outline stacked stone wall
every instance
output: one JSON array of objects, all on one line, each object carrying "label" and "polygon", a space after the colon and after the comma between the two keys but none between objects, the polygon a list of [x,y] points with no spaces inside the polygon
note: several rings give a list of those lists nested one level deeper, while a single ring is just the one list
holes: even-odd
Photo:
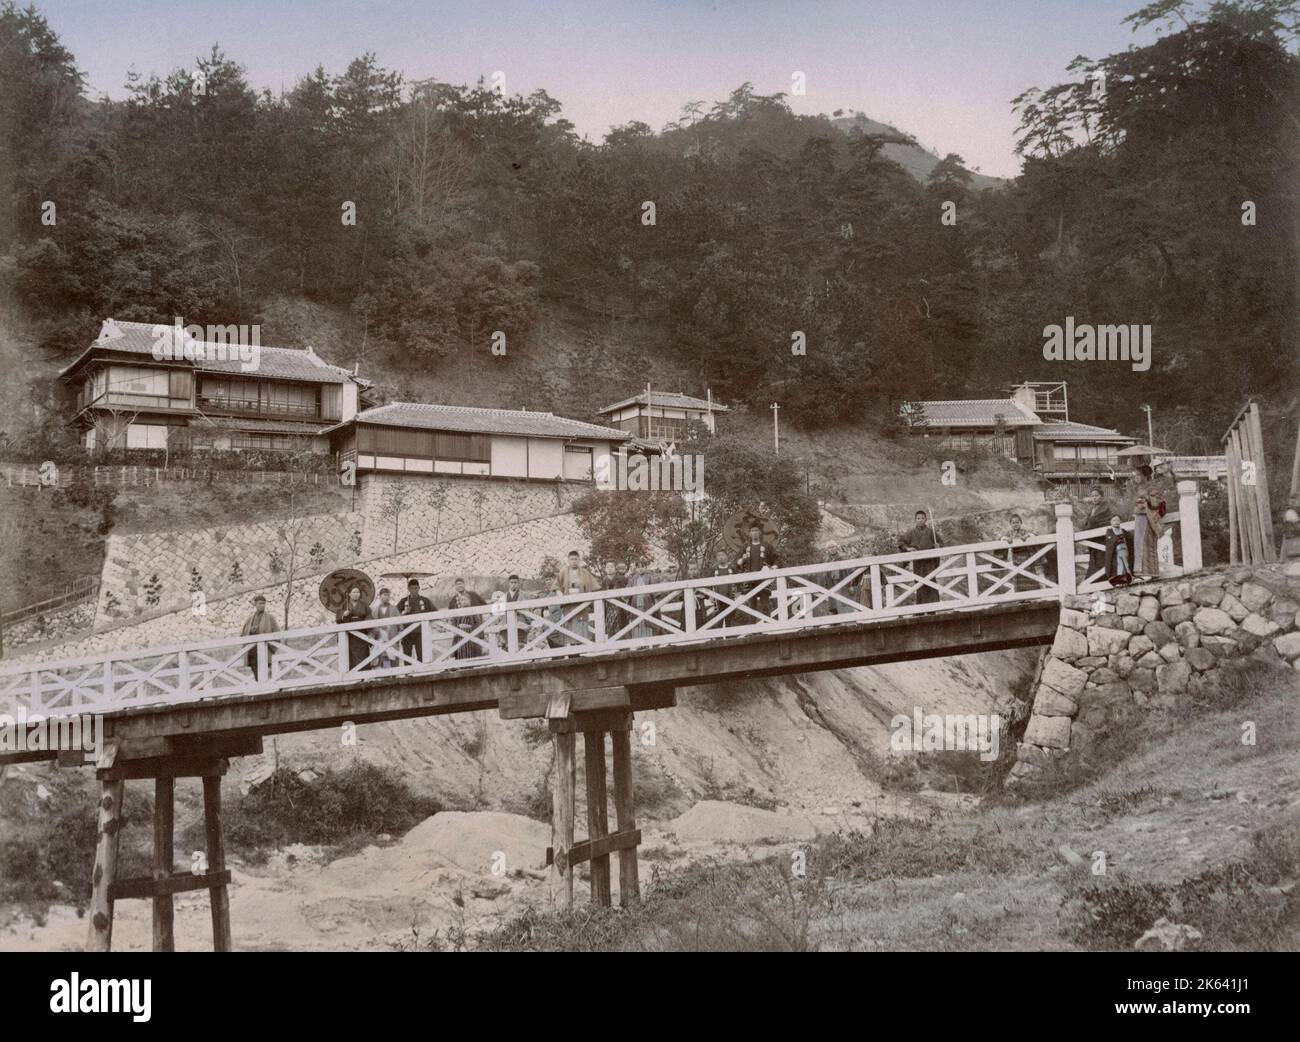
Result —
[{"label": "stacked stone wall", "polygon": [[1112,734],[1138,711],[1173,708],[1219,681],[1218,672],[1240,659],[1253,658],[1300,671],[1300,561],[1283,566],[1235,567],[1103,593],[1068,597],[1062,609],[1060,625],[1036,686],[1030,718],[1018,749],[1012,780],[1027,780],[1063,754],[1085,752],[1092,744]]}]

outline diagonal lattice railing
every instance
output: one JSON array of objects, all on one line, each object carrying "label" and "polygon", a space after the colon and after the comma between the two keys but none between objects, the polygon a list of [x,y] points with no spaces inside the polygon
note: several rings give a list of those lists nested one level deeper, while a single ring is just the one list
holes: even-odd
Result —
[{"label": "diagonal lattice railing", "polygon": [[[99,713],[382,678],[434,674],[461,669],[719,640],[761,632],[786,632],[1010,603],[1060,599],[1067,594],[1109,588],[1104,576],[1088,569],[1089,551],[1104,550],[1104,528],[1075,534],[1067,524],[1054,535],[1034,536],[1015,544],[999,541],[602,591],[308,628],[20,665],[0,671],[0,714],[22,707],[30,716]],[[1176,512],[1164,520],[1170,530],[1178,520]],[[1057,565],[1062,555],[1068,558],[1063,576]]]}]

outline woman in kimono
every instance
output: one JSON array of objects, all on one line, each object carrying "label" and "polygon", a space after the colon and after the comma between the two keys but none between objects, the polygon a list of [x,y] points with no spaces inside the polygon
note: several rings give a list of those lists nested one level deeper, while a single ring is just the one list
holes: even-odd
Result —
[{"label": "woman in kimono", "polygon": [[1163,526],[1159,509],[1162,500],[1157,493],[1149,492],[1140,496],[1135,504],[1134,521],[1134,547],[1133,570],[1136,580],[1155,578],[1159,574],[1158,551],[1158,542],[1163,532]]},{"label": "woman in kimono", "polygon": [[1105,548],[1103,567],[1108,580],[1112,586],[1128,585],[1132,580],[1132,539],[1129,533],[1122,528],[1119,516],[1115,514],[1110,521],[1110,525],[1104,534]]},{"label": "woman in kimono", "polygon": [[[347,605],[336,614],[336,623],[347,623],[371,619],[370,609],[361,601],[361,588],[354,585],[349,589]],[[363,630],[348,630],[348,670],[356,669],[368,654],[369,643],[362,635]],[[366,668],[372,668],[369,663]]]}]

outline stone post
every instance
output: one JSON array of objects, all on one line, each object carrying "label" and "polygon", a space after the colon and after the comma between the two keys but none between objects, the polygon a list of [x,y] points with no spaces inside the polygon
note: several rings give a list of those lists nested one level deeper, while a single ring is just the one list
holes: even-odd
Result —
[{"label": "stone post", "polygon": [[1203,568],[1202,555],[1202,543],[1199,516],[1199,505],[1200,499],[1197,483],[1192,480],[1177,481],[1177,488],[1179,495],[1179,525],[1182,566],[1184,573],[1199,571]]},{"label": "stone post", "polygon": [[1073,511],[1073,506],[1068,503],[1059,503],[1055,505],[1056,523],[1056,552],[1058,579],[1058,589],[1061,596],[1073,594],[1077,591]]}]

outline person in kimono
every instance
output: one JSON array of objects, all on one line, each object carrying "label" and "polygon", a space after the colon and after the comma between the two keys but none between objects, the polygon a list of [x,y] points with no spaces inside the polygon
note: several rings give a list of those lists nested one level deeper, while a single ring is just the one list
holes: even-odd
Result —
[{"label": "person in kimono", "polygon": [[[658,580],[654,571],[648,568],[637,568],[631,578],[628,585],[633,588],[648,586],[655,584]],[[639,618],[627,637],[635,639],[657,636],[661,631],[647,622]],[[636,594],[631,597],[632,606],[638,611],[649,612],[655,598],[648,594]]]},{"label": "person in kimono", "polygon": [[[900,552],[924,551],[937,549],[941,545],[933,528],[929,523],[926,511],[918,510],[915,514],[915,525],[900,537],[899,544]],[[937,556],[912,562],[911,569],[915,576],[927,578],[938,569],[941,562]],[[928,585],[920,585],[912,602],[917,604],[938,602],[940,598],[938,589]]]},{"label": "person in kimono", "polygon": [[[559,571],[552,590],[561,595],[591,594],[601,590],[600,581],[582,564],[580,552],[576,550],[568,552],[567,562]],[[591,639],[592,629],[590,618],[590,609],[585,609],[570,616],[564,627],[579,638]],[[566,605],[558,605],[552,609],[552,621],[559,622],[576,609],[577,605],[571,603]],[[579,639],[559,634],[559,646],[581,643]]]},{"label": "person in kimono", "polygon": [[1140,580],[1154,578],[1159,574],[1158,551],[1158,542],[1164,530],[1159,509],[1161,499],[1157,492],[1148,492],[1138,497],[1134,507],[1133,570],[1135,578]]},{"label": "person in kimono", "polygon": [[[407,583],[408,594],[397,603],[398,613],[404,616],[424,614],[435,611],[435,606],[431,600],[421,595],[419,580],[412,578]],[[421,632],[421,627],[417,624],[401,637],[401,648],[402,654],[419,662],[428,662],[428,649],[425,645]]]},{"label": "person in kimono", "polygon": [[[518,603],[530,599],[523,593],[520,577],[516,574],[511,574],[507,581],[507,588],[504,592],[501,602],[503,611]],[[515,612],[513,616],[513,623],[507,624],[513,626],[516,642],[516,650],[523,650],[526,644],[529,627],[528,623],[521,613]],[[503,631],[503,639],[507,642],[504,646],[508,650],[508,631]]]},{"label": "person in kimono", "polygon": [[[454,583],[454,592],[448,604],[448,610],[453,610],[485,605],[483,598],[477,593],[468,589],[463,578],[455,578]],[[452,619],[452,625],[463,635],[471,634],[481,623],[484,618],[479,614],[470,614]],[[453,657],[458,660],[480,657],[485,654],[485,649],[472,640],[466,640],[456,648]]]},{"label": "person in kimono", "polygon": [[[361,588],[355,584],[348,590],[348,600],[344,607],[336,614],[335,621],[341,624],[371,619],[370,609],[361,601]],[[348,655],[348,671],[357,669],[366,658],[370,645],[363,635],[363,630],[354,629],[347,631]],[[366,668],[372,668],[373,663],[367,663]]]},{"label": "person in kimono", "polygon": [[1121,520],[1118,515],[1113,515],[1104,535],[1105,546],[1103,566],[1108,580],[1112,586],[1128,585],[1132,580],[1132,558],[1133,546],[1131,534],[1122,528]]},{"label": "person in kimono", "polygon": [[[741,573],[762,571],[776,568],[779,559],[775,548],[762,542],[762,527],[754,522],[748,529],[749,542],[734,563],[737,572]],[[769,589],[764,588],[760,593],[746,601],[746,605],[763,614],[769,616],[773,614],[773,599]],[[732,614],[737,620],[736,625],[749,624],[760,621],[738,609]],[[752,583],[743,587],[743,593],[753,589],[760,584]]]},{"label": "person in kimono", "polygon": [[[267,610],[265,596],[259,594],[254,599],[254,610],[241,629],[241,636],[253,636],[276,632],[279,628]],[[258,680],[267,680],[267,676],[259,675],[257,645],[253,644],[246,654],[246,664]],[[267,661],[269,666],[274,647],[268,643],[268,652]]]},{"label": "person in kimono", "polygon": [[[379,590],[379,603],[373,610],[373,617],[377,619],[395,618],[400,615],[398,608],[391,601],[391,591],[385,586]],[[397,665],[397,660],[392,648],[388,647],[381,653],[376,661],[376,668],[389,668]],[[382,642],[387,644],[393,640],[398,631],[398,627],[394,625],[380,628],[376,631],[376,637]]]},{"label": "person in kimono", "polygon": [[[1087,494],[1086,501],[1087,513],[1081,524],[1081,532],[1106,527],[1114,513],[1114,509],[1104,497],[1101,489],[1094,485]],[[1084,580],[1105,571],[1106,550],[1096,547],[1089,547],[1086,574],[1079,579]]]},{"label": "person in kimono", "polygon": [[[735,612],[724,614],[731,605],[710,597],[702,597],[706,621],[722,616],[715,628],[743,624],[737,621],[741,617]],[[727,550],[721,547],[715,550],[715,560],[712,569],[707,572],[706,576],[712,578],[734,575],[737,570],[731,560]],[[719,594],[726,597],[735,597],[735,587],[731,584],[717,584],[713,588]]]}]

